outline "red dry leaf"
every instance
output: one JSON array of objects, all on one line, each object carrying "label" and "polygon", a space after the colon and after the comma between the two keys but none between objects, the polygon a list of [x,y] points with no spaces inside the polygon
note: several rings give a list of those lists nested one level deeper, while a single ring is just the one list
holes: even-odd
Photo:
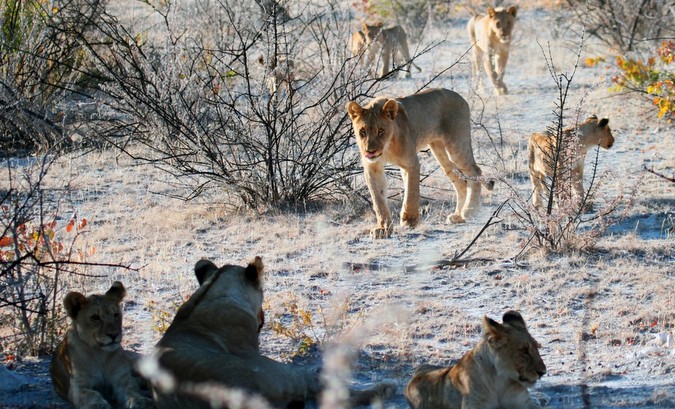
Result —
[{"label": "red dry leaf", "polygon": [[7,236],[4,236],[0,238],[0,247],[7,247],[13,245],[14,241],[13,239]]},{"label": "red dry leaf", "polygon": [[67,232],[71,232],[72,231],[74,227],[75,221],[74,219],[71,219],[68,224],[67,223],[66,230]]},{"label": "red dry leaf", "polygon": [[87,220],[84,218],[83,218],[78,227],[78,230],[81,230],[85,228],[87,224]]}]

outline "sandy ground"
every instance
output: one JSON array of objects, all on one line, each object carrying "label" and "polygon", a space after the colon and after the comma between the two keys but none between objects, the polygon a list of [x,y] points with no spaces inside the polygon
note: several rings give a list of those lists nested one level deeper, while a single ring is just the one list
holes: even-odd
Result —
[{"label": "sandy ground", "polygon": [[[125,347],[148,353],[160,335],[154,328],[161,311],[169,313],[197,287],[191,268],[203,256],[220,263],[244,263],[259,254],[266,264],[266,308],[269,316],[322,346],[299,357],[300,341],[263,329],[261,346],[267,356],[317,366],[321,355],[348,338],[360,348],[353,367],[355,383],[364,384],[388,377],[399,384],[399,394],[383,404],[385,408],[407,408],[401,392],[416,365],[424,363],[446,365],[470,349],[480,337],[480,320],[484,314],[496,319],[509,309],[519,309],[538,342],[549,373],[532,389],[536,397],[551,408],[651,408],[675,406],[675,185],[643,171],[644,165],[672,175],[675,168],[675,128],[655,120],[645,104],[608,92],[611,69],[579,67],[573,82],[570,106],[584,115],[608,116],[617,142],[611,150],[600,152],[601,202],[637,191],[632,201],[622,201],[606,232],[589,251],[552,254],[531,250],[514,259],[528,238],[527,232],[506,209],[496,224],[488,228],[464,257],[472,261],[454,267],[440,264],[467,246],[504,199],[527,201],[529,189],[525,147],[530,133],[543,130],[552,119],[556,92],[540,46],[527,40],[534,35],[546,50],[549,43],[557,70],[572,70],[579,37],[561,28],[559,15],[539,10],[525,10],[520,13],[506,79],[511,94],[492,98],[490,85],[477,94],[472,91],[468,58],[432,84],[454,89],[471,101],[473,118],[503,142],[499,153],[481,125],[474,128],[474,151],[485,173],[500,179],[494,191],[482,193],[483,208],[476,218],[463,225],[447,225],[444,218],[454,207],[454,193],[428,153],[421,153],[425,171],[432,175],[423,182],[424,217],[416,230],[397,230],[391,239],[373,241],[366,233],[374,222],[368,203],[340,205],[303,213],[232,214],[224,211],[215,196],[187,203],[169,198],[179,190],[168,176],[108,151],[64,158],[52,174],[55,188],[65,179],[72,180],[66,204],[90,221],[84,245],[97,250],[88,261],[129,264],[138,270],[96,270],[106,278],[71,284],[73,290],[105,291],[113,280],[122,280],[130,292],[125,307]],[[443,36],[447,41],[418,60],[423,72],[408,80],[393,80],[389,88],[394,96],[411,92],[444,66],[458,59],[469,48],[462,18],[431,29],[427,41]],[[1,407],[67,408],[52,392],[45,360],[24,359],[13,372],[26,377],[20,388],[0,390]],[[312,314],[311,323],[297,323],[288,308],[292,304]],[[591,39],[585,44],[582,57],[610,54]],[[400,207],[400,180],[390,179],[394,215]],[[355,184],[367,195],[360,178]],[[500,166],[499,154],[507,160]]]}]

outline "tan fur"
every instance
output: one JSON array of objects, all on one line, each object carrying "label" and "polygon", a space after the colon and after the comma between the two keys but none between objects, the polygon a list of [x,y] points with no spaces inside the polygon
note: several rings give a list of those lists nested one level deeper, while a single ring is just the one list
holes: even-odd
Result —
[{"label": "tan fur", "polygon": [[498,323],[487,317],[483,318],[483,337],[476,346],[451,367],[440,367],[425,365],[418,368],[407,385],[404,393],[412,409],[534,409],[539,407],[529,396],[528,387],[533,386],[538,379],[545,374],[546,368],[538,352],[539,345],[527,330],[524,320],[518,312],[510,311],[503,315],[503,324]]},{"label": "tan fur", "polygon": [[[378,223],[370,232],[376,238],[388,238],[392,231],[392,220],[386,200],[385,164],[392,163],[401,169],[405,190],[404,199],[400,217],[401,226],[414,228],[419,220],[419,202],[420,164],[416,152],[428,146],[455,188],[457,195],[456,212],[448,217],[449,222],[460,223],[480,209],[481,182],[477,180],[482,173],[474,158],[471,142],[471,123],[468,103],[458,94],[446,89],[430,89],[413,95],[392,99],[384,97],[375,98],[364,107],[355,102],[347,103],[346,108],[352,122],[358,146],[360,150],[367,184],[369,188]],[[488,189],[492,189],[492,182],[485,184]]]},{"label": "tan fur", "polygon": [[[576,127],[568,127],[563,130],[563,140],[569,141],[575,145],[571,150],[574,157],[569,158],[570,152],[561,149],[560,156],[558,160],[559,175],[567,175],[571,176],[572,194],[577,201],[584,197],[583,179],[584,163],[586,154],[589,150],[598,145],[605,149],[610,149],[615,142],[607,118],[599,120],[594,114]],[[529,173],[533,188],[533,204],[538,207],[542,206],[542,198],[547,197],[548,189],[545,183],[546,176],[553,176],[552,162],[557,143],[555,136],[548,133],[535,133],[530,137],[528,145]],[[571,169],[564,168],[571,164]]]},{"label": "tan fur", "polygon": [[[411,76],[410,69],[411,65],[421,72],[421,69],[411,61],[406,34],[403,28],[399,26],[384,27],[383,22],[379,22],[372,24],[362,23],[362,31],[365,41],[365,46],[368,47],[368,56],[367,63],[371,70],[374,71],[377,63],[376,58],[379,51],[382,62],[382,66],[379,76],[384,78],[391,70],[392,66],[392,62],[396,64],[404,70],[406,79]],[[396,59],[397,55],[401,58]]]},{"label": "tan fur", "polygon": [[350,41],[350,48],[352,57],[355,57],[361,54],[365,50],[366,44],[366,38],[364,32],[360,30],[352,33]]},{"label": "tan fur", "polygon": [[481,83],[481,65],[483,65],[486,72],[495,89],[495,94],[500,95],[507,94],[508,90],[503,80],[506,65],[509,55],[512,34],[517,12],[516,6],[508,9],[500,8],[495,9],[489,6],[487,15],[480,15],[472,17],[468,22],[467,27],[473,47],[473,68],[474,78]]},{"label": "tan fur", "polygon": [[[263,277],[263,263],[259,256],[247,266],[226,265],[220,268],[208,260],[197,262],[195,272],[201,286],[178,311],[171,325],[157,345],[160,366],[169,372],[176,381],[176,388],[165,389],[161,384],[153,384],[153,393],[159,409],[178,409],[211,408],[210,404],[192,392],[197,385],[213,385],[217,387],[235,388],[248,393],[259,394],[276,407],[285,407],[289,404],[315,399],[322,388],[318,371],[278,362],[261,355],[259,348],[259,332],[264,322],[262,281]],[[352,392],[351,397],[352,404],[364,404],[376,398],[388,396],[395,391],[395,384],[383,383],[364,391]]]},{"label": "tan fur", "polygon": [[56,392],[76,409],[89,408],[112,408],[114,402],[122,408],[149,408],[154,407],[151,400],[143,395],[138,378],[133,376],[134,354],[123,350],[120,345],[122,337],[122,315],[120,304],[127,292],[121,282],[115,282],[104,295],[91,295],[87,297],[77,292],[69,292],[64,299],[64,306],[72,322],[71,327],[57,348],[51,363],[50,372]]},{"label": "tan fur", "polygon": [[295,72],[295,61],[285,56],[278,56],[276,60],[272,60],[267,65],[264,58],[261,54],[258,58],[258,63],[265,67],[266,71],[265,76],[265,83],[271,95],[276,95],[281,87],[285,87],[286,91],[291,92],[293,83],[296,79]]}]

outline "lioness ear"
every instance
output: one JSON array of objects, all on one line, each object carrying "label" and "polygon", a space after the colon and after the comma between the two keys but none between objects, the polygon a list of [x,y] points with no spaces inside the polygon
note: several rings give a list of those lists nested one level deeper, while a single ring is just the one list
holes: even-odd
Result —
[{"label": "lioness ear", "polygon": [[517,8],[516,6],[512,6],[508,9],[508,13],[512,15],[514,17],[516,17],[517,13]]},{"label": "lioness ear", "polygon": [[508,311],[503,315],[502,320],[504,324],[508,324],[513,326],[520,327],[526,330],[526,325],[524,320],[519,312],[511,310],[512,311]]},{"label": "lioness ear", "polygon": [[351,101],[346,104],[346,109],[351,119],[354,120],[362,116],[363,109],[359,104],[354,101]]},{"label": "lioness ear", "polygon": [[499,348],[505,344],[507,340],[507,337],[503,326],[502,325],[486,316],[484,316],[483,321],[483,338],[494,348]]},{"label": "lioness ear", "polygon": [[399,106],[398,102],[395,100],[389,99],[384,105],[382,109],[383,116],[389,117],[393,121],[396,117],[398,112]]},{"label": "lioness ear", "polygon": [[254,283],[259,285],[261,283],[264,267],[261,257],[256,256],[254,260],[249,263],[245,270],[245,275],[248,280]]},{"label": "lioness ear", "polygon": [[368,26],[364,21],[361,26],[363,31],[366,32],[370,31],[368,30]]},{"label": "lioness ear", "polygon": [[609,120],[607,119],[609,118],[602,118],[598,123],[598,127],[602,128],[606,126],[607,126]]},{"label": "lioness ear", "polygon": [[110,298],[118,302],[122,301],[122,300],[126,295],[126,290],[122,283],[118,281],[115,281],[110,288],[106,293],[106,297]]},{"label": "lioness ear", "polygon": [[596,114],[593,114],[586,119],[588,120],[597,120],[598,118]]},{"label": "lioness ear", "polygon": [[88,303],[87,298],[82,294],[78,292],[69,292],[64,298],[63,303],[68,316],[72,319],[75,319],[80,310]]},{"label": "lioness ear", "polygon": [[197,262],[195,266],[195,274],[197,278],[200,285],[202,285],[214,272],[218,271],[218,267],[212,262],[210,260],[202,259]]},{"label": "lioness ear", "polygon": [[492,18],[496,13],[494,8],[492,7],[488,7],[488,16]]}]

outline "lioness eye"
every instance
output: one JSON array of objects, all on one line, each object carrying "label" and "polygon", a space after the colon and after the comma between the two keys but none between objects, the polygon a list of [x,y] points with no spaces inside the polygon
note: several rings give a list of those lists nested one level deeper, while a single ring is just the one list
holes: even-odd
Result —
[{"label": "lioness eye", "polygon": [[497,22],[496,25],[497,28],[501,28],[501,23],[499,22]]},{"label": "lioness eye", "polygon": [[383,128],[379,128],[378,131],[378,135],[382,135],[384,133],[384,129]]},{"label": "lioness eye", "polygon": [[366,135],[366,131],[363,127],[362,129],[360,129],[359,133],[361,137],[365,137]]},{"label": "lioness eye", "polygon": [[94,315],[90,318],[95,321],[100,321],[101,319],[99,315],[97,314],[95,315]]}]

